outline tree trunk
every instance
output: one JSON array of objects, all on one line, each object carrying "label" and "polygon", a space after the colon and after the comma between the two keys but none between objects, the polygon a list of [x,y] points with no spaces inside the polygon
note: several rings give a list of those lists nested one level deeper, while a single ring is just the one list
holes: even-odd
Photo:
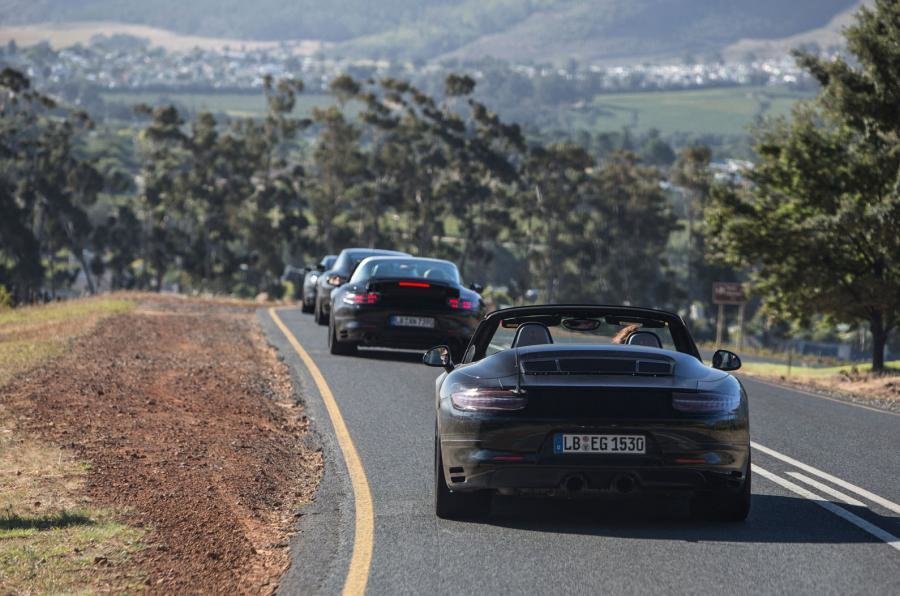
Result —
[{"label": "tree trunk", "polygon": [[96,288],[94,283],[92,274],[90,270],[89,265],[85,259],[83,250],[72,248],[76,253],[87,283],[89,294],[94,295],[96,292]]},{"label": "tree trunk", "polygon": [[883,313],[878,312],[871,315],[870,322],[870,329],[873,338],[872,351],[872,372],[884,372],[884,354],[887,337],[887,331],[885,327]]}]

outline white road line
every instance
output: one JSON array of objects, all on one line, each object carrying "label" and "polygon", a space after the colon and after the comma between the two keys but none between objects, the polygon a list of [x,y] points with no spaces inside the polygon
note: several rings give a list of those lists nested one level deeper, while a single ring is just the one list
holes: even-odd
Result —
[{"label": "white road line", "polygon": [[852,513],[819,495],[812,492],[771,472],[753,464],[752,469],[754,473],[764,477],[778,485],[807,499],[834,514],[883,541],[896,550],[900,552],[900,539],[887,531]]},{"label": "white road line", "polygon": [[808,485],[834,497],[847,504],[860,507],[867,507],[864,503],[846,494],[836,490],[825,484],[808,477],[798,472],[790,471],[786,474]]},{"label": "white road line", "polygon": [[882,506],[896,514],[900,514],[900,505],[860,487],[843,480],[799,461],[772,449],[766,447],[755,442],[751,442],[752,448],[774,457],[830,482]]}]

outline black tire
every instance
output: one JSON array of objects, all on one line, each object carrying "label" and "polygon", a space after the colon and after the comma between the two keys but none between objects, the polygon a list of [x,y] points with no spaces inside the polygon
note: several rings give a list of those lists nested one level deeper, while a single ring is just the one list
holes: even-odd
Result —
[{"label": "black tire", "polygon": [[302,302],[301,303],[301,312],[306,313],[308,314],[313,312],[314,310],[314,303],[312,304],[308,304],[304,301]]},{"label": "black tire", "polygon": [[454,492],[449,489],[444,476],[442,460],[437,433],[435,433],[435,512],[438,517],[444,519],[460,519],[481,517],[490,513],[492,496],[489,491],[463,492]]},{"label": "black tire", "polygon": [[709,520],[731,522],[744,522],[748,516],[751,508],[752,494],[752,469],[748,458],[747,468],[743,485],[738,491],[730,491],[725,489],[699,493],[691,499],[691,515],[696,518]]},{"label": "black tire", "polygon": [[323,326],[328,324],[328,320],[322,311],[321,301],[317,300],[315,304],[314,317],[316,323]]},{"label": "black tire", "polygon": [[357,353],[357,344],[354,342],[342,342],[337,340],[336,335],[336,330],[332,320],[329,323],[328,338],[328,342],[330,353],[334,355],[351,355]]}]

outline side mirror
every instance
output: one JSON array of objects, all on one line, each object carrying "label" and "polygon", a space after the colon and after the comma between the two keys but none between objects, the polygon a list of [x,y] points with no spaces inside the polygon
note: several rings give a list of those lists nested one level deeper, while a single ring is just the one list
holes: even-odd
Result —
[{"label": "side mirror", "polygon": [[484,288],[485,287],[481,284],[477,283],[474,283],[470,284],[470,289],[479,294],[483,292]]},{"label": "side mirror", "polygon": [[451,356],[450,348],[444,344],[430,349],[423,355],[423,363],[429,366],[436,367],[442,367],[448,372],[452,371],[454,367]]},{"label": "side mirror", "polygon": [[712,367],[724,371],[731,371],[738,370],[742,364],[738,355],[728,350],[720,349],[715,352],[712,357]]}]

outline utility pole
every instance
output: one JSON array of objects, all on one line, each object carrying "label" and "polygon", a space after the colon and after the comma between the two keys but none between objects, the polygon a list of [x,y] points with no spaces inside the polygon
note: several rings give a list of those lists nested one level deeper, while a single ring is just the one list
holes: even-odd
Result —
[{"label": "utility pole", "polygon": [[721,346],[723,339],[724,315],[724,304],[720,303],[718,306],[717,320],[716,327],[716,333],[715,348],[718,350]]}]

